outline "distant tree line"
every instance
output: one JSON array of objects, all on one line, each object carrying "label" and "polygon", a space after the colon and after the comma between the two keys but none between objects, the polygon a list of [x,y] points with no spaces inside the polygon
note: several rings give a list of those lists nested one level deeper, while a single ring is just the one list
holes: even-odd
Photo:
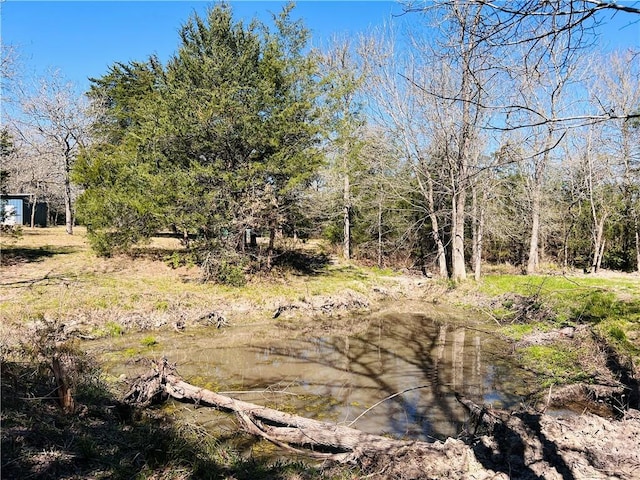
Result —
[{"label": "distant tree line", "polygon": [[[3,185],[25,185],[48,196],[55,185],[66,211],[69,230],[76,214],[87,227],[93,249],[103,255],[124,251],[164,230],[179,236],[211,278],[237,284],[248,271],[272,268],[289,239],[326,238],[345,256],[383,266],[403,266],[462,281],[470,270],[477,279],[486,263],[508,263],[531,275],[545,268],[640,270],[640,64],[637,51],[602,53],[593,44],[602,13],[613,10],[637,20],[639,11],[612,3],[585,1],[515,2],[510,6],[478,0],[443,1],[407,4],[403,27],[383,29],[358,38],[336,40],[324,50],[309,47],[310,34],[301,22],[292,19],[293,5],[287,6],[268,23],[235,21],[229,4],[216,4],[202,17],[195,14],[181,29],[177,51],[164,65],[158,58],[113,64],[104,76],[93,79],[87,102],[50,87],[61,84],[53,76],[34,96],[22,95],[23,116],[3,132]],[[29,161],[48,166],[26,178],[22,166]]]}]

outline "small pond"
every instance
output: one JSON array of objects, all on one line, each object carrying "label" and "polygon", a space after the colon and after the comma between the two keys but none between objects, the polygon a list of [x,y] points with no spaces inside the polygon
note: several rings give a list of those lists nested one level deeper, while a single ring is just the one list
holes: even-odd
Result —
[{"label": "small pond", "polygon": [[[480,403],[492,404],[498,408],[510,408],[522,400],[519,395],[528,379],[510,365],[506,357],[508,345],[489,332],[495,327],[463,316],[469,313],[434,308],[430,314],[382,313],[371,316],[369,327],[364,333],[350,336],[316,336],[293,340],[265,339],[258,328],[252,334],[252,326],[233,326],[222,329],[199,329],[196,334],[165,332],[156,334],[157,346],[139,349],[145,335],[133,334],[91,342],[91,350],[98,351],[108,373],[117,377],[124,374],[130,376],[148,368],[135,360],[141,356],[156,358],[164,356],[178,366],[178,373],[187,381],[247,401],[318,419],[349,424],[366,432],[425,440],[441,439],[459,434],[466,424],[467,414],[455,398],[455,392]],[[221,426],[220,414],[208,409],[179,406],[179,410],[204,425]],[[233,335],[233,329],[244,329],[244,341],[225,344],[224,335]]]}]

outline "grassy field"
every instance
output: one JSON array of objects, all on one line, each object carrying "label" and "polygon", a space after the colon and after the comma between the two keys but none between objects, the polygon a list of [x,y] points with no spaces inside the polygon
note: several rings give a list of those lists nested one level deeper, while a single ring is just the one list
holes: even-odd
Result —
[{"label": "grassy field", "polygon": [[[640,374],[640,276],[604,271],[597,275],[578,274],[573,276],[551,275],[540,276],[498,275],[485,277],[480,284],[470,288],[486,299],[491,299],[487,307],[500,326],[499,331],[515,340],[515,352],[524,368],[537,372],[542,387],[585,382],[592,384],[614,384],[621,380],[636,382]],[[567,327],[576,332],[575,338],[569,339],[562,335],[552,336]]]},{"label": "grassy field", "polygon": [[[338,294],[350,290],[366,294],[374,286],[392,282],[393,272],[344,263],[323,253],[320,245],[298,245],[322,259],[310,273],[289,269],[278,269],[269,276],[255,275],[241,288],[202,282],[200,268],[178,261],[185,252],[179,241],[173,238],[154,238],[149,244],[137,248],[131,255],[108,258],[97,257],[89,248],[84,229],[77,226],[74,235],[67,235],[62,227],[42,229],[25,229],[18,238],[3,237],[1,243],[0,319],[6,335],[10,325],[20,325],[40,319],[87,323],[95,329],[94,334],[132,326],[133,319],[145,319],[149,327],[196,317],[214,311],[223,311],[236,324],[269,320],[277,306],[318,296]],[[516,336],[536,328],[549,329],[564,325],[587,324],[617,347],[635,356],[640,345],[640,277],[636,275],[608,274],[564,276],[487,275],[478,283],[471,281],[452,289],[447,287],[447,281],[432,281],[421,287],[425,299],[436,299],[480,309],[500,318],[506,332]],[[524,322],[515,317],[514,297],[528,298],[530,310],[538,308],[541,314]]]},{"label": "grassy field", "polygon": [[308,296],[329,295],[349,289],[363,292],[389,273],[348,264],[337,265],[328,261],[309,276],[292,271],[275,272],[267,278],[260,275],[252,277],[244,287],[232,287],[201,282],[200,268],[193,266],[176,266],[176,260],[184,251],[178,240],[170,238],[154,238],[150,244],[137,248],[131,255],[100,259],[90,250],[83,228],[76,228],[73,236],[66,235],[63,228],[44,229],[25,229],[19,239],[2,238],[2,279],[0,303],[0,315],[4,323],[22,322],[44,317],[63,319],[109,317],[112,321],[137,315],[164,317],[176,317],[219,310],[232,306],[237,322],[252,321],[271,312],[278,303],[295,301]]},{"label": "grassy field", "polygon": [[[10,325],[20,325],[40,319],[87,323],[97,330],[128,328],[134,319],[144,319],[151,327],[191,318],[214,311],[224,311],[235,324],[269,320],[277,306],[321,295],[339,294],[349,290],[366,294],[374,286],[392,282],[393,272],[344,263],[322,252],[320,245],[298,245],[322,259],[310,273],[289,269],[278,269],[269,276],[255,275],[241,288],[202,282],[200,268],[177,261],[186,252],[176,238],[155,238],[147,245],[137,248],[131,255],[108,258],[97,257],[89,248],[84,229],[77,226],[74,235],[66,235],[63,227],[42,229],[25,229],[19,238],[3,237],[1,245],[0,319],[6,334]],[[640,276],[605,273],[597,275],[561,276],[488,275],[478,283],[471,281],[452,289],[447,287],[447,281],[432,281],[421,287],[424,297],[479,308],[501,319],[506,331],[516,335],[535,328],[548,329],[564,325],[587,324],[618,347],[636,356],[640,341]],[[515,318],[514,297],[528,298],[530,310],[540,309],[541,314],[524,322]]]},{"label": "grassy field", "polygon": [[636,275],[615,274],[608,272],[598,276],[586,275],[569,277],[563,276],[522,276],[506,275],[485,277],[479,287],[479,291],[492,298],[507,294],[515,294],[538,300],[541,306],[547,306],[552,310],[553,316],[545,320],[548,324],[565,325],[588,324],[614,341],[628,339],[631,350],[640,346],[640,277]]}]

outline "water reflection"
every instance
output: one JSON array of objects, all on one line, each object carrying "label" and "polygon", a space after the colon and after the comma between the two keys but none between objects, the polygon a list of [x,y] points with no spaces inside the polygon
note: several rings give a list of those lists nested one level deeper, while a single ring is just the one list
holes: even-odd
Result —
[{"label": "water reflection", "polygon": [[[240,391],[259,390],[255,395],[240,394],[244,400],[292,411],[303,415],[339,422],[350,423],[355,420],[354,426],[364,431],[426,440],[458,435],[467,420],[466,412],[455,399],[455,391],[478,402],[499,403],[499,407],[509,407],[520,399],[512,393],[513,371],[493,353],[505,350],[497,339],[477,329],[471,329],[424,315],[388,314],[374,319],[366,333],[356,336],[310,338],[265,344],[254,338],[241,347],[227,348],[222,347],[212,348],[210,339],[201,335],[172,344],[169,338],[160,339],[160,345],[167,345],[155,355],[163,355],[178,364],[179,373],[187,379],[197,377],[200,384],[208,384],[212,389]],[[384,399],[392,396],[364,414],[365,410]]]}]

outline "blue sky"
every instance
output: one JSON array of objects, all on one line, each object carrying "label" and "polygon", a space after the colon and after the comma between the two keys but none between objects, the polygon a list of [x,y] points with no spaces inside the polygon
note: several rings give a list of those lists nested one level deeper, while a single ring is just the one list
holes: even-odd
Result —
[{"label": "blue sky", "polygon": [[[106,73],[108,66],[117,61],[144,60],[151,54],[157,54],[164,62],[179,46],[178,30],[195,10],[202,16],[212,2],[140,1],[99,2],[79,1],[65,2],[55,1],[43,2],[8,0],[0,4],[2,18],[1,33],[3,42],[16,47],[25,76],[42,75],[52,68],[60,69],[64,76],[82,88],[88,87],[87,77],[98,77]],[[392,14],[402,12],[399,3],[383,1],[353,2],[331,1],[303,1],[297,3],[293,18],[303,18],[307,27],[312,30],[314,43],[321,44],[335,34],[352,35],[389,20]],[[232,5],[235,17],[249,20],[256,16],[264,20],[270,19],[269,12],[279,12],[286,2],[263,1],[232,1]]]},{"label": "blue sky", "polygon": [[[199,1],[113,1],[109,2],[87,1],[40,1],[6,0],[0,3],[1,15],[1,34],[3,43],[14,46],[17,50],[23,77],[45,75],[49,69],[59,69],[64,76],[84,90],[89,87],[88,77],[99,77],[107,72],[108,66],[118,61],[144,60],[151,54],[156,54],[164,61],[175,51],[179,43],[178,30],[194,10],[202,15],[211,2]],[[314,44],[323,44],[333,35],[352,35],[388,21],[403,21],[391,16],[401,12],[402,8],[397,2],[381,1],[298,1],[293,17],[304,19],[305,23],[312,31]],[[637,16],[618,14],[612,18],[610,13],[602,17],[607,23],[601,30],[599,41],[603,46],[618,47],[640,46],[640,20]],[[267,20],[269,11],[277,12],[285,2],[263,1],[231,1],[236,17],[249,19],[255,16]]]}]

